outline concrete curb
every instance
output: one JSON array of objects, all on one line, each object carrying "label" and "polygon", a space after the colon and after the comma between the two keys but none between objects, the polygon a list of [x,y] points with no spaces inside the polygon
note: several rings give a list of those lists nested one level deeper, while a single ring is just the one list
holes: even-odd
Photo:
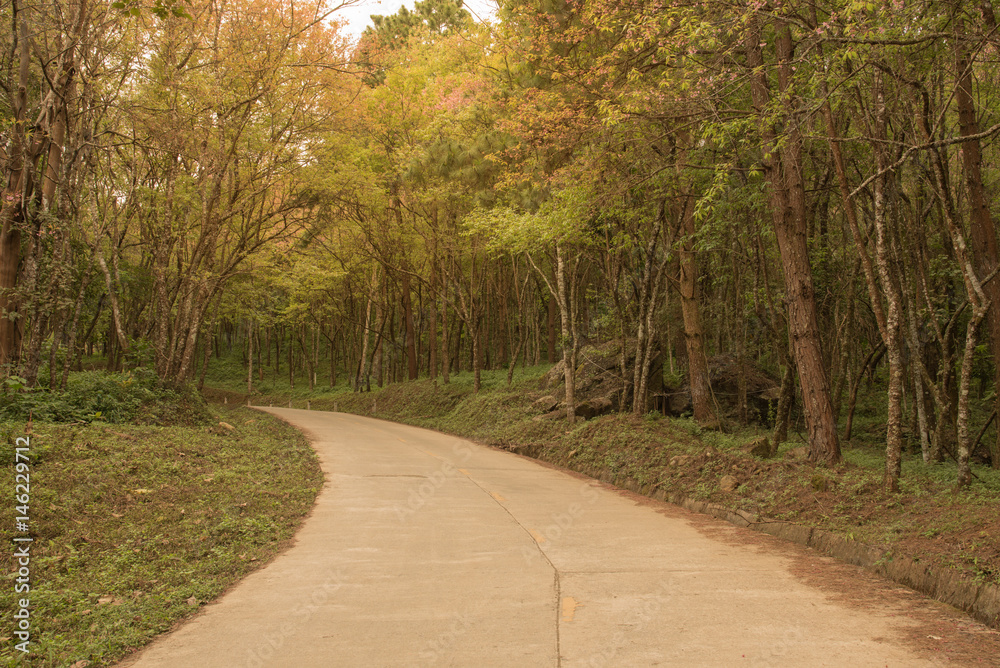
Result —
[{"label": "concrete curb", "polygon": [[854,541],[829,531],[782,521],[771,521],[740,510],[733,510],[720,505],[691,499],[678,492],[671,493],[648,484],[642,484],[630,477],[613,475],[608,470],[546,459],[544,450],[534,448],[529,451],[514,450],[530,457],[568,468],[602,481],[647,497],[680,506],[690,511],[713,516],[739,526],[766,533],[781,539],[807,547],[850,564],[859,566],[930,597],[964,611],[978,621],[1000,630],[1000,587],[990,584],[970,582],[962,579],[957,571],[935,567]]}]

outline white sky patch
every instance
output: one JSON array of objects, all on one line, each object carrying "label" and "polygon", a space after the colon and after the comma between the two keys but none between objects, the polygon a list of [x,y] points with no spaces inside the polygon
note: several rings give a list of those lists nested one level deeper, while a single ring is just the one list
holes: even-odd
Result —
[{"label": "white sky patch", "polygon": [[[405,4],[411,11],[414,6],[413,0],[406,2],[398,0],[361,0],[361,2],[349,7],[342,9],[334,15],[337,19],[347,20],[347,26],[346,31],[354,37],[358,36],[371,24],[370,15],[391,15],[397,13],[400,7]],[[496,13],[497,7],[495,0],[465,0],[463,6],[478,20],[492,20]]]}]

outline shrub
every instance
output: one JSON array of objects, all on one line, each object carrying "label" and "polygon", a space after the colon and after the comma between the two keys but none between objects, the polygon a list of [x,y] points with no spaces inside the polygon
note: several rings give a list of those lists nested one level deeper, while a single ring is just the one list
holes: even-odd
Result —
[{"label": "shrub", "polygon": [[153,372],[142,367],[123,373],[110,373],[103,371],[90,371],[71,374],[65,391],[52,392],[38,388],[30,390],[7,383],[0,399],[0,420],[27,420],[30,415],[39,422],[95,422],[146,424],[201,423],[208,420],[207,408],[202,398],[193,389],[171,387],[161,382]]}]

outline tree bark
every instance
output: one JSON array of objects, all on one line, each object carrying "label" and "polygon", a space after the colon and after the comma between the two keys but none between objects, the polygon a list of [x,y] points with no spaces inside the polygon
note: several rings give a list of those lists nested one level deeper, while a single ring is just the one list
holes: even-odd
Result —
[{"label": "tree bark", "polygon": [[[991,214],[982,176],[982,155],[980,142],[977,138],[962,142],[960,151],[964,169],[970,209],[970,239],[976,271],[980,280],[985,280],[1000,263],[996,228]],[[972,59],[968,46],[963,41],[956,41],[956,59],[957,81],[955,97],[958,110],[960,136],[971,137],[980,133],[973,94]],[[1000,409],[1000,327],[1000,280],[995,279],[985,283],[982,288],[990,304],[986,314],[986,322],[993,362],[995,397],[995,407]],[[991,460],[994,468],[1000,468],[1000,428],[991,450]],[[983,4],[985,24],[994,23],[991,9],[987,12],[988,4]],[[964,22],[960,17],[955,30],[960,34],[964,33]]]},{"label": "tree bark", "polygon": [[751,18],[746,44],[748,64],[752,71],[751,90],[754,106],[761,115],[765,154],[763,166],[770,193],[772,214],[783,268],[789,317],[789,326],[803,400],[803,407],[808,435],[811,460],[834,464],[842,460],[822,351],[814,289],[808,251],[805,191],[802,178],[801,137],[794,118],[793,97],[788,94],[791,83],[792,38],[788,25],[779,20],[776,25],[779,84],[781,92],[788,100],[785,114],[790,121],[779,146],[774,126],[763,116],[770,101],[767,78],[761,48],[762,39],[758,16]]},{"label": "tree bark", "polygon": [[252,396],[253,392],[253,319],[248,319],[247,346],[248,346],[247,353],[248,364],[247,379],[247,394]]},{"label": "tree bark", "polygon": [[689,191],[683,195],[682,214],[682,227],[684,236],[681,241],[679,253],[680,277],[679,289],[685,340],[688,362],[688,372],[694,420],[702,425],[714,425],[719,422],[714,410],[707,358],[704,349],[704,332],[701,321],[698,299],[698,265],[694,250],[695,221],[694,216],[694,197]]},{"label": "tree bark", "polygon": [[904,375],[902,343],[902,297],[899,285],[898,268],[893,247],[889,201],[894,177],[889,168],[891,160],[887,146],[887,117],[884,78],[882,72],[876,72],[874,90],[875,98],[874,139],[873,144],[876,157],[876,168],[880,174],[874,183],[874,207],[876,234],[876,263],[886,299],[885,329],[884,334],[889,367],[889,381],[887,391],[886,452],[885,486],[889,492],[898,492],[903,444],[902,432]]},{"label": "tree bark", "polygon": [[574,280],[574,276],[567,277],[567,270],[563,244],[558,242],[555,246],[556,262],[556,297],[560,308],[564,370],[566,414],[568,423],[574,424],[576,415],[575,383],[576,359],[576,341],[572,334],[572,323],[574,314],[569,281]]},{"label": "tree bark", "polygon": [[556,311],[557,307],[555,298],[550,296],[547,302],[547,360],[550,365],[556,363],[556,342],[557,338],[555,322],[556,318]]},{"label": "tree bark", "polygon": [[408,274],[404,272],[401,277],[401,285],[403,312],[405,331],[405,345],[407,360],[408,380],[416,380],[418,376],[418,363],[415,345],[415,335],[412,304],[410,293],[410,279]]},{"label": "tree bark", "polygon": [[372,275],[368,292],[364,326],[362,333],[362,346],[356,375],[354,381],[354,391],[358,392],[362,391],[362,382],[367,383],[368,373],[368,354],[370,339],[370,332],[372,317],[372,310],[375,297],[375,290],[377,286],[377,266],[372,268]]}]

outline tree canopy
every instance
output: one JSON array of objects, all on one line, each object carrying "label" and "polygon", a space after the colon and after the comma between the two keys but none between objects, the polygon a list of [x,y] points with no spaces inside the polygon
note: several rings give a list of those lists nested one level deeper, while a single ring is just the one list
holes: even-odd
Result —
[{"label": "tree canopy", "polygon": [[[31,388],[59,389],[84,355],[100,354],[110,369],[144,365],[171,382],[198,381],[223,342],[241,344],[249,391],[267,366],[310,384],[347,382],[357,390],[425,375],[434,378],[562,358],[566,419],[577,420],[576,373],[584,348],[614,349],[617,382],[606,402],[622,412],[687,411],[706,428],[759,420],[782,442],[800,419],[811,460],[835,464],[852,435],[859,384],[884,382],[886,486],[896,490],[908,450],[928,464],[954,458],[958,484],[969,484],[974,458],[1000,467],[1000,433],[993,424],[1000,395],[1000,261],[992,195],[1000,185],[996,21],[991,4],[933,0],[879,4],[841,0],[802,2],[504,0],[493,23],[476,23],[458,0],[423,0],[390,16],[378,16],[354,43],[336,21],[336,7],[319,0],[291,5],[270,0],[97,5],[83,0],[46,0],[0,7],[0,168],[0,365]],[[773,380],[766,411],[752,411],[750,377]],[[713,369],[726,362],[738,369],[735,393],[713,386]]]}]

